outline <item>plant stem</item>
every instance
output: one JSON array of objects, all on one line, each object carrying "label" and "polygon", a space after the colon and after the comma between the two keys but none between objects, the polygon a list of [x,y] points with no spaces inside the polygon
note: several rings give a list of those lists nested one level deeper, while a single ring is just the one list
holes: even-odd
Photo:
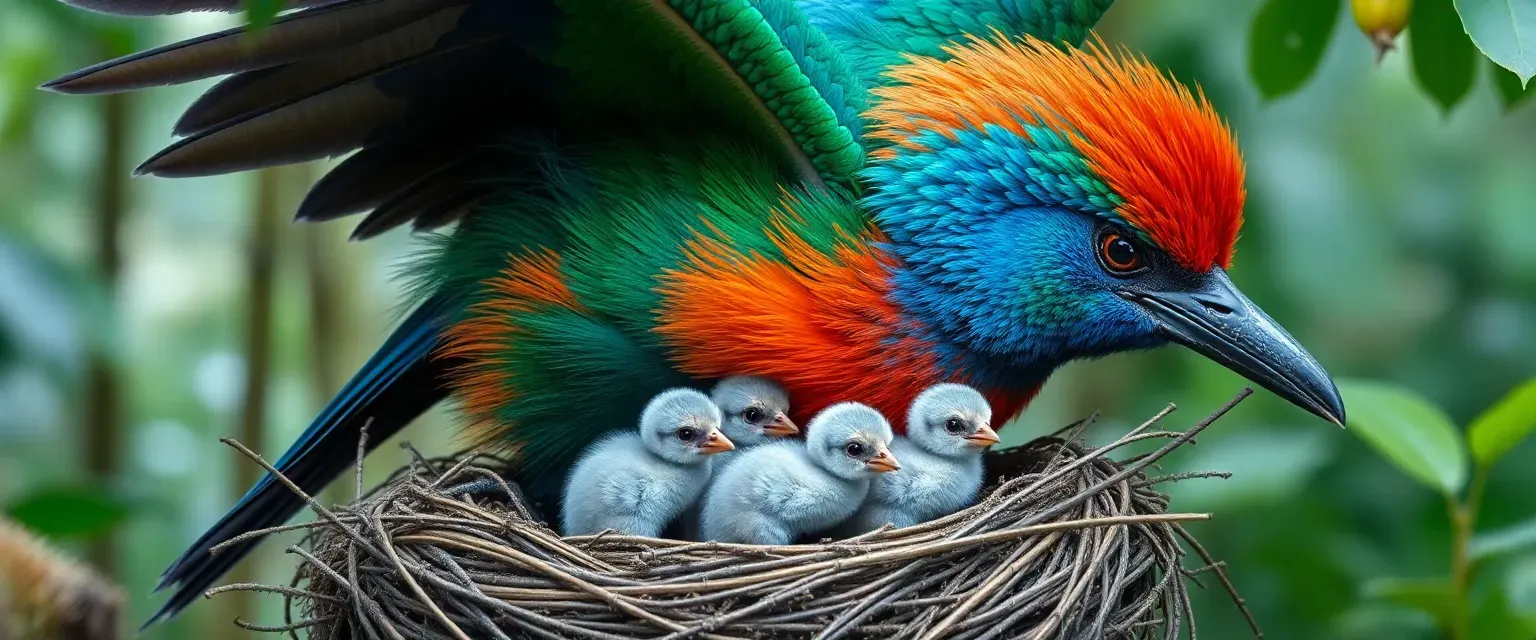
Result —
[{"label": "plant stem", "polygon": [[1452,527],[1451,587],[1454,600],[1451,636],[1454,640],[1470,640],[1469,605],[1468,599],[1470,578],[1470,561],[1468,551],[1471,534],[1471,514],[1466,506],[1458,502],[1454,495],[1446,494],[1445,500]]},{"label": "plant stem", "polygon": [[1470,640],[1470,587],[1476,566],[1470,555],[1470,543],[1476,524],[1479,509],[1487,483],[1487,468],[1478,464],[1473,473],[1465,502],[1458,502],[1451,493],[1444,496],[1453,531],[1452,550],[1451,584],[1455,601],[1454,611],[1455,615],[1451,630],[1454,640]]}]

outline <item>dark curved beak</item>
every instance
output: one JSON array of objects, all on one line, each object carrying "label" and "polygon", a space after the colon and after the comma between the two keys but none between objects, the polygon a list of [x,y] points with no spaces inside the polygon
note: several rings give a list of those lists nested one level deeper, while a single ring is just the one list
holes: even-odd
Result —
[{"label": "dark curved beak", "polygon": [[1345,419],[1345,407],[1333,381],[1319,363],[1277,323],[1240,292],[1221,268],[1213,268],[1190,287],[1169,291],[1158,291],[1126,289],[1118,292],[1122,297],[1138,304],[1151,314],[1169,338],[1217,362],[1300,407],[1342,427]]}]

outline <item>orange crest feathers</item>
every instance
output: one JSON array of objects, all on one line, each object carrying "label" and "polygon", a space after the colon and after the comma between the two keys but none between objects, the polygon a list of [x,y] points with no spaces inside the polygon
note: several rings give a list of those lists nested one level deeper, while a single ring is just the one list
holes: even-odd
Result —
[{"label": "orange crest feathers", "polygon": [[[876,123],[875,135],[901,148],[922,150],[919,137],[934,132],[954,138],[954,131],[994,125],[1027,137],[1026,126],[1042,125],[1065,134],[1095,174],[1120,198],[1114,213],[1144,233],[1186,267],[1200,271],[1228,264],[1242,220],[1245,166],[1230,130],[1204,97],[1167,78],[1145,58],[1110,49],[1096,38],[1085,50],[1059,48],[1036,39],[1010,40],[995,33],[992,41],[978,38],[947,50],[952,59],[915,58],[889,72],[896,84],[873,91],[881,99],[868,114]],[[895,156],[896,148],[877,150],[876,158]]]}]

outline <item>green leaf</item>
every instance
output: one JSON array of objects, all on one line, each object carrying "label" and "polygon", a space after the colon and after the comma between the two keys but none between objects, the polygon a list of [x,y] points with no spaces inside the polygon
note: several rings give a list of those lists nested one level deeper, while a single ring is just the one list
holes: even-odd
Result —
[{"label": "green leaf", "polygon": [[1536,4],[1525,0],[1455,0],[1455,7],[1470,38],[1482,52],[1499,65],[1515,73],[1520,79],[1522,88],[1536,72]]},{"label": "green leaf", "polygon": [[1385,383],[1355,380],[1343,380],[1338,385],[1349,412],[1348,427],[1356,434],[1404,472],[1430,487],[1448,495],[1455,495],[1465,483],[1467,475],[1467,455],[1460,434],[1448,417],[1440,409],[1409,390]]},{"label": "green leaf", "polygon": [[1268,0],[1256,15],[1251,26],[1249,54],[1249,70],[1262,96],[1271,99],[1290,93],[1302,85],[1318,67],[1340,11],[1340,0]]},{"label": "green leaf", "polygon": [[1409,26],[1409,51],[1414,78],[1424,92],[1430,95],[1447,113],[1466,95],[1472,86],[1476,64],[1476,48],[1463,30],[1451,0],[1417,0],[1411,14]]},{"label": "green leaf", "polygon": [[1528,85],[1522,88],[1520,79],[1512,72],[1494,63],[1490,59],[1489,65],[1493,78],[1494,85],[1500,97],[1506,112],[1514,109],[1536,94],[1536,85]]},{"label": "green leaf", "polygon": [[1478,559],[1505,554],[1536,546],[1536,517],[1525,521],[1490,531],[1479,533],[1474,536],[1469,546],[1469,552],[1472,557]]},{"label": "green leaf", "polygon": [[1506,572],[1504,583],[1504,597],[1508,613],[1524,625],[1526,634],[1536,634],[1536,557],[1525,557],[1513,564]]},{"label": "green leaf", "polygon": [[76,487],[55,487],[36,492],[11,505],[7,512],[11,518],[42,536],[55,539],[90,538],[102,535],[110,531],[126,517],[129,511],[120,500],[96,488]]},{"label": "green leaf", "polygon": [[1448,578],[1380,578],[1370,581],[1365,588],[1365,594],[1369,597],[1382,599],[1407,607],[1427,613],[1443,626],[1449,626],[1456,616],[1458,605],[1452,586]]},{"label": "green leaf", "polygon": [[1474,419],[1468,431],[1468,439],[1474,460],[1482,466],[1492,465],[1516,446],[1536,428],[1536,378],[1527,381],[1506,395],[1493,406]]},{"label": "green leaf", "polygon": [[286,0],[245,0],[244,4],[246,9],[249,33],[257,33],[269,26],[282,10]]}]

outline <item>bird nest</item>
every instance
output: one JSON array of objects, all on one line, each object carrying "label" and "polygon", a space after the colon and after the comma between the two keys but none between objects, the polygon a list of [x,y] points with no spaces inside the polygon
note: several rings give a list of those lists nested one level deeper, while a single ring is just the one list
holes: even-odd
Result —
[{"label": "bird nest", "polygon": [[[1156,427],[1173,405],[1107,446],[1089,449],[1080,438],[1085,421],[1016,448],[989,453],[986,467],[993,480],[977,505],[947,517],[903,529],[885,529],[850,539],[784,546],[701,543],[606,534],[562,538],[534,517],[511,485],[496,499],[451,493],[453,486],[496,476],[505,461],[477,455],[414,462],[377,490],[361,497],[352,504],[330,510],[309,499],[319,518],[311,523],[277,529],[307,528],[306,540],[288,549],[303,559],[290,586],[232,585],[210,591],[251,590],[279,594],[287,600],[287,624],[270,626],[235,621],[247,629],[333,638],[403,639],[540,638],[620,639],[637,638],[879,637],[884,638],[1176,638],[1195,629],[1187,586],[1212,573],[1247,616],[1223,569],[1187,531],[1183,523],[1208,519],[1208,514],[1171,512],[1158,483],[1213,473],[1150,477],[1146,470],[1168,453],[1191,440],[1250,393],[1246,391],[1184,432]],[[1130,443],[1161,440],[1157,450],[1116,461],[1109,456]],[[272,467],[237,443],[231,443],[268,469]]]}]

